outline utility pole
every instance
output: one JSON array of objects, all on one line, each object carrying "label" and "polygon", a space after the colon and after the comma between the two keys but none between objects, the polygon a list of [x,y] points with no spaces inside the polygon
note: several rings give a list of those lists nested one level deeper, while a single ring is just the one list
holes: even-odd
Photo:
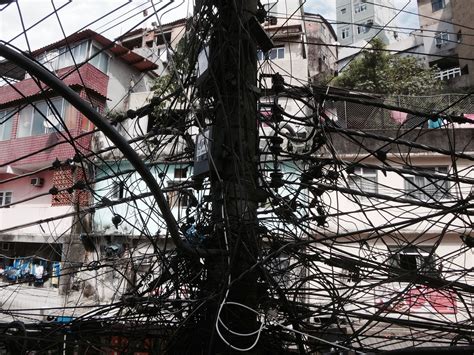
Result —
[{"label": "utility pole", "polygon": [[[215,168],[211,164],[210,171],[213,221],[214,231],[211,247],[229,251],[227,255],[207,258],[205,268],[208,275],[204,288],[210,298],[203,323],[206,329],[207,349],[203,349],[204,353],[234,353],[235,348],[245,349],[252,348],[247,353],[259,353],[258,346],[252,347],[259,334],[255,332],[261,326],[254,311],[257,307],[257,275],[255,271],[248,272],[257,259],[257,202],[254,197],[258,188],[257,174],[258,132],[256,119],[257,103],[256,83],[257,73],[256,45],[251,33],[252,21],[257,9],[257,0],[214,0],[218,15],[210,45],[209,64],[209,91],[215,105],[213,118],[212,157]],[[241,335],[255,333],[249,336]]]}]

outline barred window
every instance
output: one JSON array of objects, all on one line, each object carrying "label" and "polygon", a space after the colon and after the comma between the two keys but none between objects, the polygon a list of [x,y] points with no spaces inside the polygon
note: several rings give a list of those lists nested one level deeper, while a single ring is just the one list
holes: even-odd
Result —
[{"label": "barred window", "polygon": [[[446,179],[434,177],[428,177],[416,175],[405,175],[405,190],[410,197],[425,201],[447,199],[452,197],[449,191],[450,183]],[[447,175],[448,171],[448,167],[424,167],[419,171]]]},{"label": "barred window", "polygon": [[352,189],[372,193],[377,193],[378,191],[377,174],[377,170],[375,169],[359,167],[354,169],[354,173],[349,174],[348,180],[349,186]]}]

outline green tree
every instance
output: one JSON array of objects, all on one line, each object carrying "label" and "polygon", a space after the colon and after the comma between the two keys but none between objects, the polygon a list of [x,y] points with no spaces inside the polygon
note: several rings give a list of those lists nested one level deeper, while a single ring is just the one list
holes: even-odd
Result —
[{"label": "green tree", "polygon": [[[155,97],[161,98],[173,93],[179,92],[182,85],[188,78],[191,66],[189,46],[191,47],[190,37],[187,32],[179,41],[176,46],[171,55],[171,59],[166,69],[166,73],[162,74],[156,79],[152,88]],[[163,102],[155,108],[159,110],[167,106],[166,102]],[[184,95],[183,93],[178,93],[179,96]],[[184,98],[178,98],[181,100]]]},{"label": "green tree", "polygon": [[375,38],[370,41],[370,48],[363,50],[359,57],[352,61],[347,68],[336,77],[334,83],[338,87],[388,95],[418,95],[427,94],[439,91],[442,87],[442,82],[435,78],[437,67],[427,68],[414,57],[403,57],[391,54],[383,50],[386,46],[379,38]]}]

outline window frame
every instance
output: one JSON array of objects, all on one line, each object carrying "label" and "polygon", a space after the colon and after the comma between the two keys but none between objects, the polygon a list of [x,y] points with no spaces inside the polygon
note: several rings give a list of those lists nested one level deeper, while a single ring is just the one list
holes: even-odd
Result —
[{"label": "window frame", "polygon": [[434,35],[435,45],[438,47],[444,46],[444,45],[448,44],[449,40],[449,33],[446,31],[439,31],[441,32],[436,32],[435,37]]},{"label": "window frame", "polygon": [[[13,199],[13,192],[8,190],[3,190],[1,191],[0,192],[0,206],[3,207],[8,205],[12,203]],[[10,200],[7,202],[7,194],[9,195],[8,199]]]},{"label": "window frame", "polygon": [[285,48],[284,46],[281,46],[273,48],[267,52],[263,52],[262,50],[258,50],[257,53],[257,61],[270,60],[275,60],[284,59],[285,57]]},{"label": "window frame", "polygon": [[378,173],[377,169],[371,168],[359,167],[355,167],[354,172],[348,173],[348,184],[349,188],[359,191],[363,191],[371,193],[378,193]]},{"label": "window frame", "polygon": [[445,8],[446,7],[446,3],[445,0],[431,0],[432,12],[436,12]]},{"label": "window frame", "polygon": [[15,110],[11,109],[3,109],[5,110],[0,110],[0,141],[6,141],[12,139],[13,129],[13,121],[15,114]]},{"label": "window frame", "polygon": [[[388,246],[389,254],[390,254],[388,262],[390,267],[399,269],[403,272],[412,274],[435,277],[441,277],[441,270],[436,264],[438,257],[431,246],[421,246],[417,245],[415,246],[407,246],[403,247],[397,246]],[[407,260],[402,261],[401,255]],[[415,266],[413,269],[413,259],[415,262]],[[409,267],[403,267],[405,266],[411,266]]]},{"label": "window frame", "polygon": [[350,36],[350,29],[349,27],[345,27],[341,29],[341,38],[344,39],[349,38]]},{"label": "window frame", "polygon": [[[69,103],[63,97],[56,97],[46,100],[42,100],[34,102],[22,108],[19,112],[18,123],[15,137],[20,138],[38,136],[46,134],[50,134],[59,131],[64,131],[65,127],[65,114]],[[29,128],[27,133],[20,133],[22,128],[23,120],[28,120],[28,126]],[[42,132],[40,133],[34,131],[35,126],[42,126]],[[54,103],[60,100],[60,112]],[[47,119],[56,121],[56,124],[50,125],[52,124],[45,119]],[[53,107],[54,106],[58,112],[60,117],[58,117]],[[43,109],[46,112],[42,112]],[[25,117],[29,115],[29,118]]]},{"label": "window frame", "polygon": [[[88,62],[103,73],[107,75],[108,75],[110,64],[110,60],[111,56],[104,50],[100,46],[93,42],[90,46],[90,50],[88,58]],[[107,59],[105,71],[101,66],[103,57]],[[96,50],[95,54],[94,50]],[[95,62],[98,61],[97,63]]]},{"label": "window frame", "polygon": [[[404,192],[411,198],[415,198],[422,201],[439,201],[452,199],[452,195],[449,191],[451,186],[449,180],[441,180],[442,185],[440,186],[435,183],[440,180],[430,181],[428,177],[411,174],[404,174]],[[416,168],[422,172],[441,174],[449,174],[449,166],[423,166]],[[434,193],[425,189],[430,186],[435,187]],[[420,179],[417,183],[416,179]],[[421,187],[420,184],[424,184]]]},{"label": "window frame", "polygon": [[354,4],[354,13],[359,13],[363,12],[367,10],[367,4],[365,3],[358,3]]},{"label": "window frame", "polygon": [[359,35],[368,33],[371,29],[373,25],[373,21],[372,20],[368,20],[367,22],[361,24],[357,24],[357,31]]}]

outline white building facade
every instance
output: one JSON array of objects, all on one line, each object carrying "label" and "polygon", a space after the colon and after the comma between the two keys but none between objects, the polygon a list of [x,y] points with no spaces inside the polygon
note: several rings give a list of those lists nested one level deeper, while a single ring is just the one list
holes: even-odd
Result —
[{"label": "white building facade", "polygon": [[336,7],[337,31],[338,40],[341,45],[349,45],[364,40],[369,41],[372,37],[377,37],[383,40],[387,44],[396,40],[398,37],[396,26],[397,26],[397,12],[394,6],[394,0],[376,0],[369,2],[361,0],[336,0]]}]

